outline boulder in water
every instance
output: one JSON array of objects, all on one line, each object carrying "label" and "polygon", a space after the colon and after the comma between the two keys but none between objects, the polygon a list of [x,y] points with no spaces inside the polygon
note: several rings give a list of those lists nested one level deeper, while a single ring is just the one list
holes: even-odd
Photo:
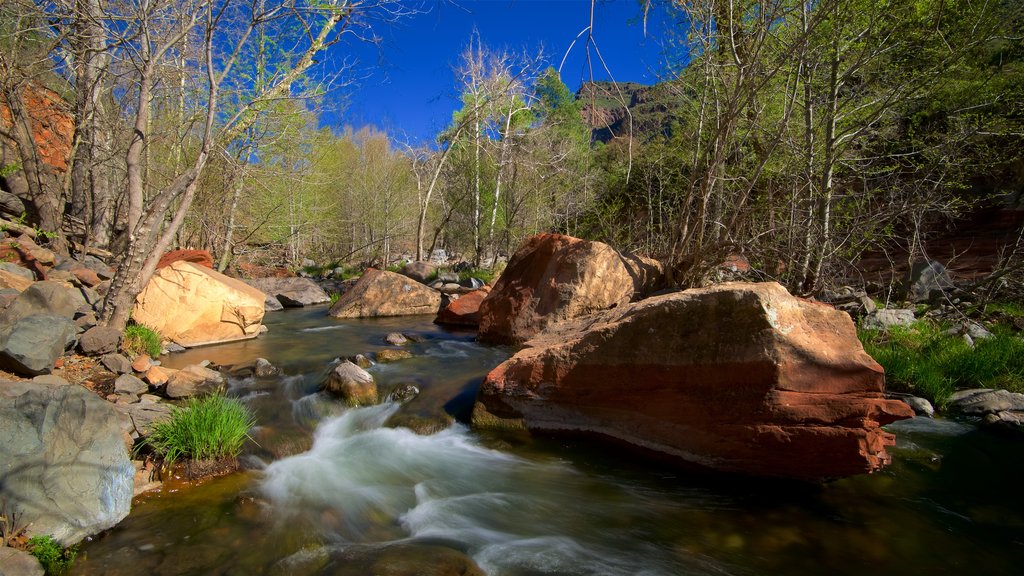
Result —
[{"label": "boulder in water", "polygon": [[491,290],[487,285],[482,288],[471,292],[451,301],[435,318],[434,323],[442,325],[475,327],[480,323],[479,309],[481,304]]},{"label": "boulder in water", "polygon": [[378,399],[377,387],[372,375],[353,363],[346,360],[338,364],[332,369],[322,387],[324,391],[339,397],[349,404],[355,406],[376,404]]},{"label": "boulder in water", "polygon": [[479,340],[490,343],[520,344],[552,323],[623,305],[640,296],[652,292],[662,286],[663,276],[660,265],[654,260],[622,254],[605,244],[558,234],[540,234],[529,239],[517,250],[493,288],[479,306]]},{"label": "boulder in water", "polygon": [[269,296],[275,297],[283,307],[302,307],[325,303],[330,301],[328,294],[312,279],[300,277],[269,277],[246,280],[246,283],[260,290]]},{"label": "boulder in water", "polygon": [[400,274],[374,269],[368,269],[355,285],[343,294],[328,312],[329,316],[340,318],[350,318],[430,314],[436,314],[440,306],[441,293]]},{"label": "boulder in water", "polygon": [[582,318],[552,325],[527,343],[525,348],[489,373],[479,392],[472,419],[476,427],[516,427],[536,430],[593,432],[642,448],[661,452],[713,469],[757,475],[815,480],[875,471],[890,461],[886,450],[896,439],[880,426],[914,415],[906,403],[883,398],[884,371],[862,348],[849,316],[830,307],[792,297],[778,284],[733,283],[654,297]]}]

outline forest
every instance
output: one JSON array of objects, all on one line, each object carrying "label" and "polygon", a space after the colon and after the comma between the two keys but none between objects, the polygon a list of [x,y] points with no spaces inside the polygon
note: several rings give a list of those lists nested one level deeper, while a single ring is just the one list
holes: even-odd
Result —
[{"label": "forest", "polygon": [[[5,222],[34,230],[56,252],[115,254],[118,269],[104,304],[102,322],[121,328],[162,253],[176,247],[210,250],[220,271],[243,264],[299,268],[381,267],[428,258],[437,250],[478,267],[494,266],[538,231],[556,231],[658,258],[680,288],[712,282],[721,263],[740,257],[758,279],[776,280],[799,295],[860,281],[858,265],[868,253],[896,267],[928,257],[927,240],[985,208],[1020,209],[1024,166],[1024,6],[1009,0],[641,1],[640,8],[669,10],[678,26],[667,33],[664,80],[652,88],[593,81],[573,94],[551,60],[526,47],[488,46],[477,37],[467,37],[451,79],[462,105],[430,143],[414,143],[373,126],[321,127],[320,108],[347,79],[343,70],[324,73],[321,56],[350,32],[365,35],[399,21],[413,10],[408,2],[320,0],[6,0],[0,8],[0,171]],[[1020,286],[1024,270],[1024,241],[1019,230],[1000,245],[992,289]]]}]

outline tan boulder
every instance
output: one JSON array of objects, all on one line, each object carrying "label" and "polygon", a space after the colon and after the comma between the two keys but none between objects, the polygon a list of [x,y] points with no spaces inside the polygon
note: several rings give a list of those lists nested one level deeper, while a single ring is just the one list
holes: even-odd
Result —
[{"label": "tan boulder", "polygon": [[371,405],[377,403],[378,397],[378,390],[372,375],[352,362],[346,360],[336,365],[331,371],[322,386],[323,390],[340,398],[352,406]]},{"label": "tan boulder", "polygon": [[479,305],[479,338],[482,342],[513,344],[522,343],[552,323],[623,305],[661,287],[663,275],[659,264],[655,261],[641,257],[622,254],[605,244],[557,234],[540,234],[529,239],[517,250],[491,292]]},{"label": "tan boulder", "polygon": [[894,436],[879,427],[914,415],[904,402],[883,399],[884,371],[862,348],[849,315],[827,306],[792,297],[778,284],[735,283],[660,296],[549,327],[527,343],[527,347],[489,373],[480,389],[473,416],[474,426],[591,432],[717,470],[812,480],[875,471],[890,461],[885,447],[895,444]]},{"label": "tan boulder", "polygon": [[432,314],[436,314],[440,308],[441,296],[439,292],[403,275],[376,269],[368,269],[354,286],[343,294],[328,312],[329,316],[340,318],[348,318]]},{"label": "tan boulder", "polygon": [[251,338],[258,334],[264,313],[264,296],[262,292],[242,282],[191,262],[177,261],[157,271],[137,299],[133,311],[133,320],[157,331],[164,337],[186,347]]}]

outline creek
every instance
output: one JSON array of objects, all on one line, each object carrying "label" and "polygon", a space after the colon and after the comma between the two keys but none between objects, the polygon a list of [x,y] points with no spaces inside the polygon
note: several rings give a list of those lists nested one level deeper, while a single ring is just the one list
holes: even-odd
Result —
[{"label": "creek", "polygon": [[[481,434],[444,420],[444,412],[465,413],[484,374],[510,355],[510,349],[477,345],[471,332],[446,331],[424,317],[337,321],[317,307],[267,314],[269,333],[259,339],[191,350],[165,358],[165,364],[177,368],[206,358],[224,366],[263,357],[283,368],[283,377],[231,379],[229,392],[253,408],[259,422],[241,458],[246,471],[188,487],[172,484],[136,499],[131,515],[116,527],[84,544],[71,574],[414,574],[397,570],[411,562],[435,566],[450,559],[437,550],[469,555],[489,575],[700,575],[704,574],[871,575],[967,572],[973,575],[1018,573],[1024,557],[1024,443],[1007,441],[956,421],[916,419],[891,425],[898,438],[892,465],[881,472],[815,486],[685,470],[639,458],[590,440]],[[385,349],[384,335],[395,330],[418,338],[407,347],[416,357],[369,369],[385,392],[401,384],[415,384],[422,393],[409,403],[348,409],[316,392],[334,357]],[[441,430],[420,436],[405,426]]]}]

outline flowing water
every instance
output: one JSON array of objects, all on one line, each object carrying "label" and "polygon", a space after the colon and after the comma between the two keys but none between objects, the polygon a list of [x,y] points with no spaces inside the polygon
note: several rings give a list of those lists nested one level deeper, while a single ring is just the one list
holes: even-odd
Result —
[{"label": "flowing water", "polygon": [[[168,358],[167,365],[181,366],[207,358],[224,365],[265,357],[284,369],[283,377],[232,380],[230,391],[255,409],[259,424],[243,457],[247,471],[185,489],[169,488],[141,497],[120,526],[84,545],[73,574],[460,574],[458,558],[471,557],[487,574],[500,575],[900,574],[969,572],[973,575],[1018,573],[1024,559],[1024,443],[1005,441],[958,422],[919,420],[894,425],[900,444],[893,450],[894,464],[881,473],[814,486],[677,470],[583,440],[494,436],[475,433],[444,416],[466,412],[482,376],[511,352],[475,344],[471,333],[446,331],[421,318],[344,321],[327,318],[321,307],[269,314],[270,333],[257,340],[193,350]],[[316,391],[334,357],[384,349],[383,337],[394,330],[415,336],[412,359],[370,368],[383,390],[414,383],[422,393],[411,402],[348,410]],[[416,434],[405,425],[441,430],[431,435]]]}]

